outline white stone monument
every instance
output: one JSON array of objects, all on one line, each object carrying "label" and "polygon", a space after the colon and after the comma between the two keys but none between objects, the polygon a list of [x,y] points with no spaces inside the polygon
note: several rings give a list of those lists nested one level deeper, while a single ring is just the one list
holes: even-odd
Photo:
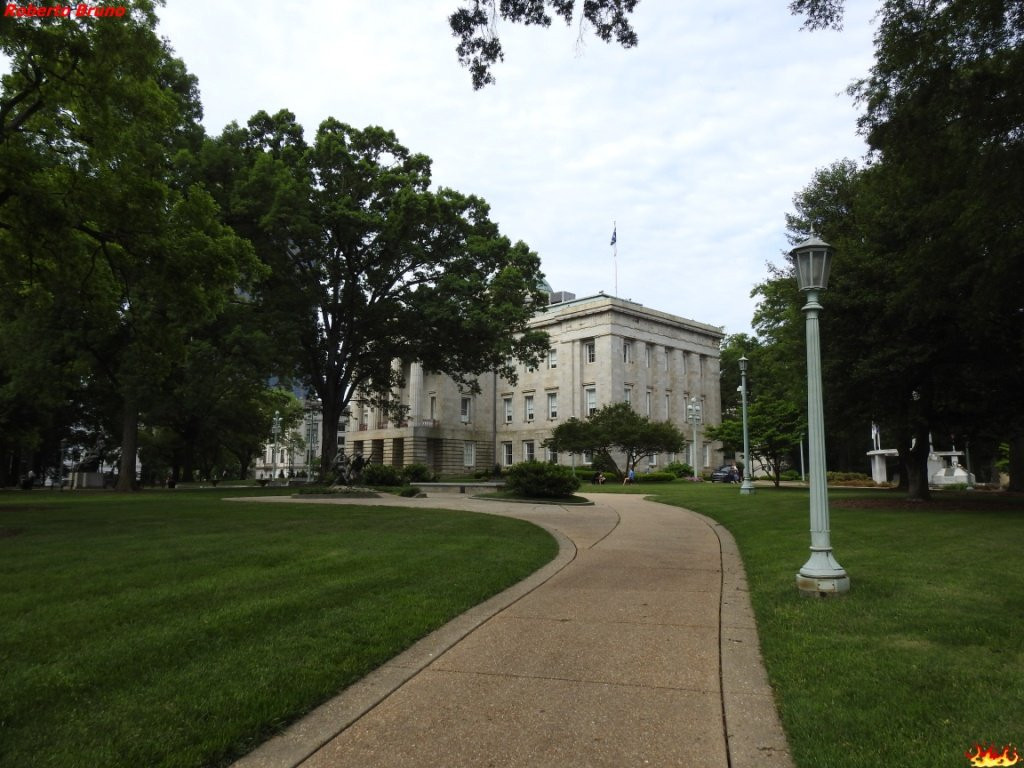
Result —
[{"label": "white stone monument", "polygon": [[867,453],[871,463],[871,470],[872,478],[875,483],[882,484],[888,482],[887,461],[887,457],[894,457],[899,455],[898,450],[894,449],[881,449],[880,431],[877,425],[872,422],[872,439],[873,449]]}]

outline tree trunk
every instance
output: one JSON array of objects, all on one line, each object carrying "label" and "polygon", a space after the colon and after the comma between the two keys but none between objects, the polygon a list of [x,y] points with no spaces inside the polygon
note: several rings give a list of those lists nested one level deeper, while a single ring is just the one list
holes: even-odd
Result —
[{"label": "tree trunk", "polygon": [[242,480],[246,480],[248,473],[248,469],[252,462],[252,452],[244,450],[240,450],[232,453],[238,461],[239,469],[237,479]]},{"label": "tree trunk", "polygon": [[339,404],[325,397],[321,393],[322,413],[321,465],[320,469],[321,481],[330,482],[334,476],[334,464],[337,453],[338,424],[342,409]]},{"label": "tree trunk", "polygon": [[1010,439],[1009,444],[1009,483],[1008,490],[1021,492],[1024,491],[1024,435],[1018,435]]},{"label": "tree trunk", "polygon": [[138,425],[139,419],[137,407],[132,399],[126,399],[124,404],[122,428],[121,453],[118,481],[115,490],[121,492],[136,490],[136,458],[138,442]]},{"label": "tree trunk", "polygon": [[928,458],[930,450],[927,429],[920,429],[918,433],[914,447],[909,452],[907,463],[908,487],[908,498],[912,500],[926,501],[930,500],[930,495],[928,471]]},{"label": "tree trunk", "polygon": [[904,442],[900,447],[897,462],[898,481],[897,486],[898,490],[905,492],[909,492],[909,467],[911,463],[910,454],[910,446],[909,442]]}]

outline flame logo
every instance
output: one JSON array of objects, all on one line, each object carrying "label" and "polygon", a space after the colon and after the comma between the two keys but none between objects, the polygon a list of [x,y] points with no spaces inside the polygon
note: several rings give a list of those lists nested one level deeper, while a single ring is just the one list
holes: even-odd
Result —
[{"label": "flame logo", "polygon": [[966,751],[965,755],[970,761],[970,765],[974,768],[1004,768],[1018,764],[1022,759],[1016,749],[1011,745],[1002,747],[1002,752],[997,751],[993,744],[984,749],[979,745],[975,743],[974,754]]}]

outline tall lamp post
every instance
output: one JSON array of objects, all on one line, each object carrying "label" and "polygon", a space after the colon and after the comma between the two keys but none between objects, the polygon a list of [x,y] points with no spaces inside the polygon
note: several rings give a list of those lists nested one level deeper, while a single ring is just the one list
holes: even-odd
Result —
[{"label": "tall lamp post", "polygon": [[281,429],[281,419],[279,411],[275,410],[272,425],[273,444],[272,463],[272,470],[271,485],[277,480],[277,462],[278,440]]},{"label": "tall lamp post", "polygon": [[316,417],[319,412],[319,401],[306,400],[306,429],[307,459],[306,464],[307,480],[313,482],[313,464],[317,451],[318,424]]},{"label": "tall lamp post", "polygon": [[833,555],[830,540],[828,498],[826,480],[824,426],[819,325],[818,317],[821,306],[818,301],[819,293],[827,288],[833,247],[816,237],[811,237],[792,250],[791,255],[795,264],[800,291],[806,294],[807,300],[803,310],[805,314],[807,351],[809,468],[811,555],[796,576],[797,587],[801,595],[824,597],[846,593],[850,588],[850,579]]},{"label": "tall lamp post", "polygon": [[741,374],[741,386],[742,408],[744,467],[744,475],[740,490],[741,495],[750,495],[756,491],[752,480],[750,464],[749,434],[747,408],[747,380],[746,376],[748,365],[748,359],[743,355],[738,361]]},{"label": "tall lamp post", "polygon": [[698,456],[697,427],[701,412],[701,405],[694,395],[687,406],[688,419],[692,422],[693,445],[692,456],[693,463],[692,467],[694,480],[698,480]]}]

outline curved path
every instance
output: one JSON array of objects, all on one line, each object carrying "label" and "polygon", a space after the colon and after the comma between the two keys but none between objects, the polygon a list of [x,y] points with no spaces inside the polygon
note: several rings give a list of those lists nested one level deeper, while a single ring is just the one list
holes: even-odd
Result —
[{"label": "curved path", "polygon": [[[763,667],[743,569],[732,536],[714,521],[680,508],[648,501],[637,495],[593,494],[594,506],[560,506],[500,503],[447,494],[424,499],[359,499],[348,503],[463,509],[527,519],[553,532],[561,544],[559,557],[528,579],[449,623],[237,763],[237,768],[402,768],[503,768],[663,766],[714,768],[791,768],[792,764]],[[334,499],[292,500],[304,503],[347,503]]]}]

